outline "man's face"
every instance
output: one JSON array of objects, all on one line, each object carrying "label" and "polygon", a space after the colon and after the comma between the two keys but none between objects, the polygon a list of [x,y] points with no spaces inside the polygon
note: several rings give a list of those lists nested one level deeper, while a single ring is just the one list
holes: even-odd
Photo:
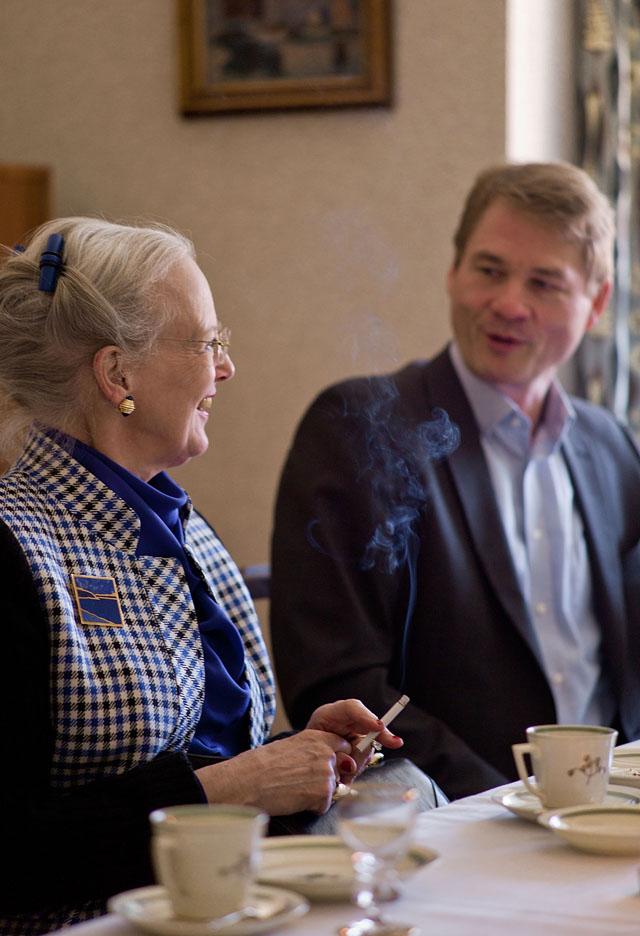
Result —
[{"label": "man's face", "polygon": [[587,282],[579,247],[563,238],[554,228],[513,207],[503,199],[496,199],[482,214],[457,265],[448,272],[448,283],[453,331],[466,365],[478,377],[494,384],[517,403],[536,423],[547,391],[558,367],[571,356],[586,331],[593,326],[605,309],[610,290],[610,283],[599,285]]}]

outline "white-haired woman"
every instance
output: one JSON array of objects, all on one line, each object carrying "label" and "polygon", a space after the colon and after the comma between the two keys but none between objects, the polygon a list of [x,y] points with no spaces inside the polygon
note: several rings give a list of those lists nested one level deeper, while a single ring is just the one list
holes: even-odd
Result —
[{"label": "white-haired woman", "polygon": [[[0,480],[0,619],[3,631],[0,677],[3,695],[5,765],[2,770],[4,855],[10,860],[0,890],[0,932],[44,933],[71,921],[102,913],[109,894],[152,881],[148,850],[148,813],[158,806],[203,801],[254,804],[272,815],[328,810],[337,781],[354,778],[366,763],[345,738],[381,727],[364,705],[352,699],[318,709],[303,732],[268,743],[274,705],[273,679],[254,610],[236,567],[214,532],[165,471],[206,451],[206,427],[219,383],[233,376],[227,334],[218,323],[211,292],[188,240],[166,228],[125,226],[86,218],[66,218],[42,226],[24,249],[9,250],[0,270],[0,390],[2,394],[2,455],[14,464]],[[402,743],[385,730],[379,740],[393,748]]]}]

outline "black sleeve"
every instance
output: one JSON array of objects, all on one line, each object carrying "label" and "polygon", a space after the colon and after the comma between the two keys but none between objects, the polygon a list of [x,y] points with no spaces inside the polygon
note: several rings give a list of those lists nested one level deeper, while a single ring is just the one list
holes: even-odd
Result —
[{"label": "black sleeve", "polygon": [[[277,497],[272,548],[271,637],[279,687],[292,725],[302,727],[316,706],[340,698],[357,697],[379,715],[397,701],[401,685],[398,663],[410,586],[406,562],[391,571],[371,565],[366,569],[367,546],[378,529],[384,531],[384,519],[363,467],[371,456],[356,416],[359,407],[354,397],[365,384],[355,381],[321,394],[302,420],[284,468]],[[508,779],[470,747],[440,719],[412,702],[393,724],[393,730],[406,741],[398,755],[410,758],[433,777],[451,799],[504,783]],[[449,588],[451,583],[441,582],[438,587]]]},{"label": "black sleeve", "polygon": [[205,800],[203,791],[184,753],[168,753],[125,773],[90,783],[67,793],[52,791],[49,782],[52,742],[49,699],[49,652],[47,623],[28,564],[12,532],[0,522],[0,626],[2,630],[2,653],[0,657],[0,704],[4,760],[0,774],[0,800],[3,805],[3,845],[6,858],[0,889],[0,905],[3,912],[37,912],[39,906],[105,898],[115,892],[153,882],[149,851],[149,812],[158,807]]}]

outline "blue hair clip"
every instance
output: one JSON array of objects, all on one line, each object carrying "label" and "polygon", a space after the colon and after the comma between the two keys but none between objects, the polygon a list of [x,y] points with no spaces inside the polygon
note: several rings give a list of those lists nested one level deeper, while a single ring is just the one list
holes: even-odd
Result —
[{"label": "blue hair clip", "polygon": [[62,268],[63,263],[62,258],[62,253],[64,245],[64,239],[62,235],[53,233],[49,236],[45,249],[41,255],[39,264],[40,268],[39,290],[51,293],[55,291],[59,274]]},{"label": "blue hair clip", "polygon": [[15,253],[21,253],[26,251],[26,247],[22,244],[18,244],[13,247],[14,254]]}]

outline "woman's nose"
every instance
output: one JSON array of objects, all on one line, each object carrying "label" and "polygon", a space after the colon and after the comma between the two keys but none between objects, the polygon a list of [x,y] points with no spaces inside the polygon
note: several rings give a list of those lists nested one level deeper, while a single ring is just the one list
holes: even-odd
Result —
[{"label": "woman's nose", "polygon": [[215,376],[216,382],[226,380],[232,378],[235,373],[235,367],[229,355],[225,354],[223,360],[215,365],[215,370],[216,374]]}]

